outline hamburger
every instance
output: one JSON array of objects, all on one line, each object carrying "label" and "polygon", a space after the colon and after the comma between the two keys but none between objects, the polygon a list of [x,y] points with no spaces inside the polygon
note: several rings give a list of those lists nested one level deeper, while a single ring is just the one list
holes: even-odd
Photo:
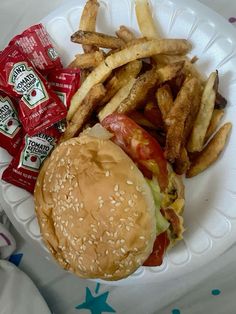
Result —
[{"label": "hamburger", "polygon": [[98,278],[106,280],[118,280],[126,277],[134,272],[141,266],[156,266],[161,264],[165,251],[182,238],[183,226],[183,220],[181,216],[184,204],[184,192],[182,182],[167,163],[159,144],[145,131],[129,118],[120,114],[112,114],[102,121],[102,126],[98,125],[85,131],[78,136],[60,144],[45,162],[39,174],[34,193],[36,211],[42,235],[47,246],[54,257],[63,268],[72,272],[83,278]]}]

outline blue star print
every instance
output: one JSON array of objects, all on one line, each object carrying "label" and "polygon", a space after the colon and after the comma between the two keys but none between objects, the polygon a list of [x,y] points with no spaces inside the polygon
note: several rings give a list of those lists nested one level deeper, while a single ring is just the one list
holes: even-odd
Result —
[{"label": "blue star print", "polygon": [[[91,311],[91,314],[101,314],[104,312],[113,313],[117,312],[106,302],[109,294],[109,292],[108,291],[98,296],[93,296],[89,288],[87,286],[86,291],[86,298],[85,302],[75,307],[79,310],[82,309],[86,309]],[[97,293],[99,287],[100,286],[97,286],[96,291]]]}]

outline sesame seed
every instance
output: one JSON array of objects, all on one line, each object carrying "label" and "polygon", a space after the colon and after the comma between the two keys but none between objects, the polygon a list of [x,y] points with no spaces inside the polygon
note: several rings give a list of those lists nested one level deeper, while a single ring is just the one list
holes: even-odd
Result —
[{"label": "sesame seed", "polygon": [[96,238],[97,237],[93,234],[91,234],[91,238],[95,240]]},{"label": "sesame seed", "polygon": [[126,252],[124,248],[121,248],[121,252],[124,253]]},{"label": "sesame seed", "polygon": [[131,170],[134,170],[134,166],[132,164],[130,167]]},{"label": "sesame seed", "polygon": [[85,219],[81,217],[80,219],[79,217],[79,221],[83,221]]},{"label": "sesame seed", "polygon": [[108,177],[110,176],[110,171],[108,169],[105,173],[105,176]]},{"label": "sesame seed", "polygon": [[107,250],[106,249],[105,254],[108,255],[109,251]]},{"label": "sesame seed", "polygon": [[133,200],[129,200],[128,203],[129,206],[132,207],[133,207],[135,203],[134,202]]},{"label": "sesame seed", "polygon": [[138,198],[137,194],[133,194],[134,199],[137,199]]},{"label": "sesame seed", "polygon": [[129,185],[133,185],[133,182],[129,180],[128,180],[125,182]]},{"label": "sesame seed", "polygon": [[114,188],[114,191],[117,192],[118,192],[119,188],[118,184],[116,184]]},{"label": "sesame seed", "polygon": [[121,204],[121,202],[116,202],[115,205],[117,207],[119,207]]},{"label": "sesame seed", "polygon": [[142,188],[140,186],[136,186],[136,190],[139,192],[142,192]]},{"label": "sesame seed", "polygon": [[129,231],[130,231],[130,230],[129,226],[126,226],[126,230]]},{"label": "sesame seed", "polygon": [[145,237],[143,236],[138,237],[142,240],[145,240]]},{"label": "sesame seed", "polygon": [[111,204],[115,205],[113,204],[116,204],[116,202],[117,201],[113,200],[112,199]]}]

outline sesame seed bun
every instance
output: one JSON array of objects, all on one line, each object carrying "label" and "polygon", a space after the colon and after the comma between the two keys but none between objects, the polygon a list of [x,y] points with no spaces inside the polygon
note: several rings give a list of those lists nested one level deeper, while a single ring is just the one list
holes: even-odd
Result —
[{"label": "sesame seed bun", "polygon": [[154,201],[151,191],[142,174],[130,158],[115,144],[109,140],[103,140],[82,133],[80,137],[69,140],[59,145],[45,162],[40,172],[35,189],[35,207],[42,235],[49,249],[58,262],[66,269],[84,278],[99,278],[107,280],[117,280],[128,276],[141,266],[151,253],[156,235],[156,222]]}]

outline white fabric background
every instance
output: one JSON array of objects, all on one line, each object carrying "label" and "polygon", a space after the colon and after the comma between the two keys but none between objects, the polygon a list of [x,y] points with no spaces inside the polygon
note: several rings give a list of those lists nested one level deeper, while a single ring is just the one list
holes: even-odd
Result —
[{"label": "white fabric background", "polygon": [[[221,257],[209,265],[197,271],[182,277],[182,278],[160,285],[157,283],[145,286],[122,287],[118,288],[105,286],[100,287],[100,293],[108,291],[110,292],[107,302],[115,309],[117,313],[144,314],[159,313],[163,314],[172,313],[191,314],[206,313],[223,314],[221,313],[232,314],[236,313],[236,247],[233,247]],[[85,296],[85,288],[88,287],[94,292],[96,283],[88,282],[67,274],[53,264],[38,256],[36,252],[25,243],[18,239],[19,247],[19,251],[24,253],[24,257],[21,264],[21,268],[30,275],[35,282],[46,299],[50,307],[56,314],[75,313],[91,313],[87,310],[77,311],[74,306],[84,302]],[[63,2],[63,0],[0,0],[0,50],[4,47],[13,36],[39,20]],[[213,8],[219,13],[227,18],[232,16],[236,16],[236,4],[235,0],[202,0],[202,2]],[[212,296],[211,291],[218,288],[221,292],[219,296]],[[97,307],[92,314],[100,313]]]}]

